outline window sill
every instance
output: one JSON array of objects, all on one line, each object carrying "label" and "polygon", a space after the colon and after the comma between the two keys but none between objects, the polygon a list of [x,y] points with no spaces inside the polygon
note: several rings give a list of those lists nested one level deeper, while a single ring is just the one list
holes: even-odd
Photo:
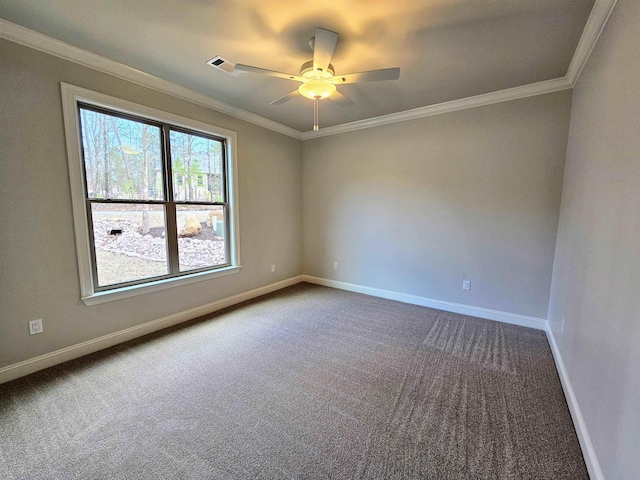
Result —
[{"label": "window sill", "polygon": [[195,273],[190,275],[174,278],[160,280],[139,285],[130,286],[106,291],[97,292],[87,296],[81,297],[86,306],[92,306],[105,303],[168,289],[193,283],[234,274],[238,273],[241,268],[240,264],[213,271]]}]

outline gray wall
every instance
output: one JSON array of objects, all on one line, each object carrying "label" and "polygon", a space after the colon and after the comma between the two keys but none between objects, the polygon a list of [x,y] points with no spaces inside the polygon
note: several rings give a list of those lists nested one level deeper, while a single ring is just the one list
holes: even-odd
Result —
[{"label": "gray wall", "polygon": [[[3,40],[0,49],[3,73],[0,77],[0,91],[12,93],[0,96],[0,141],[2,182],[0,220],[0,279],[3,293],[0,297],[0,367],[188,309],[302,273],[438,299],[538,317],[546,318],[566,143],[571,93],[567,91],[302,142],[211,110]],[[88,308],[80,301],[59,85],[63,81],[234,130],[238,133],[241,249],[243,268],[240,274]],[[45,334],[28,336],[27,320],[44,317]],[[461,290],[463,274],[473,282],[470,293]],[[277,274],[269,272],[271,263],[278,264]],[[332,270],[333,261],[340,262],[340,271]]]},{"label": "gray wall", "polygon": [[640,353],[640,96],[637,89],[640,84],[640,3],[635,0],[620,0],[577,83],[574,94],[549,315],[550,323],[605,477],[609,479],[640,479]]},{"label": "gray wall", "polygon": [[[6,41],[0,40],[0,294],[0,367],[208,303],[302,273],[301,148],[300,141],[149,89]],[[236,131],[238,140],[240,236],[242,271],[238,274],[87,308],[80,299],[60,90],[62,81]],[[28,336],[27,320],[44,318],[44,334]],[[271,263],[277,264],[277,273],[270,273]]]},{"label": "gray wall", "polygon": [[[303,241],[305,274],[431,298],[546,319],[547,313],[570,113],[571,91],[555,93],[307,141],[303,144]],[[463,275],[472,282],[471,291],[461,290]],[[333,262],[339,262],[339,270],[333,270]]]}]

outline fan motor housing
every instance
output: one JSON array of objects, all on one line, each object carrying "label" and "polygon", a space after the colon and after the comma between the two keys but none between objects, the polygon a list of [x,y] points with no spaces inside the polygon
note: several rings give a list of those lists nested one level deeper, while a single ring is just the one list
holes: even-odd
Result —
[{"label": "fan motor housing", "polygon": [[306,78],[311,78],[318,77],[326,79],[332,78],[335,74],[334,68],[332,64],[329,64],[326,70],[314,70],[313,65],[313,60],[310,60],[302,65],[300,69],[300,76]]}]

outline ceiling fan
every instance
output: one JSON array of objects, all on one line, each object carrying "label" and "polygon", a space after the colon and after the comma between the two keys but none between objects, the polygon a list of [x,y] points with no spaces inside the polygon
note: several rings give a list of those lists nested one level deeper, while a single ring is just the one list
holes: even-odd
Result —
[{"label": "ceiling fan", "polygon": [[292,92],[270,103],[270,105],[280,105],[300,95],[310,99],[314,100],[314,122],[313,131],[318,131],[318,100],[328,98],[342,107],[351,106],[353,102],[336,90],[336,85],[373,81],[394,80],[398,79],[400,74],[400,68],[390,68],[340,75],[335,75],[334,67],[330,62],[338,40],[339,34],[322,28],[317,28],[315,36],[311,38],[310,45],[313,51],[313,59],[301,65],[299,75],[293,75],[246,65],[236,64],[235,69],[244,72],[267,75],[301,82],[300,86]]}]

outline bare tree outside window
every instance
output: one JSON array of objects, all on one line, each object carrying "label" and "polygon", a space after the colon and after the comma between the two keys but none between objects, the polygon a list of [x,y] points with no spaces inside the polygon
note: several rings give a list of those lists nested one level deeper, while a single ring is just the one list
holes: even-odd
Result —
[{"label": "bare tree outside window", "polygon": [[84,175],[88,219],[91,226],[92,256],[96,291],[158,278],[176,276],[186,272],[219,268],[229,265],[228,210],[224,139],[88,105],[79,105]]}]

